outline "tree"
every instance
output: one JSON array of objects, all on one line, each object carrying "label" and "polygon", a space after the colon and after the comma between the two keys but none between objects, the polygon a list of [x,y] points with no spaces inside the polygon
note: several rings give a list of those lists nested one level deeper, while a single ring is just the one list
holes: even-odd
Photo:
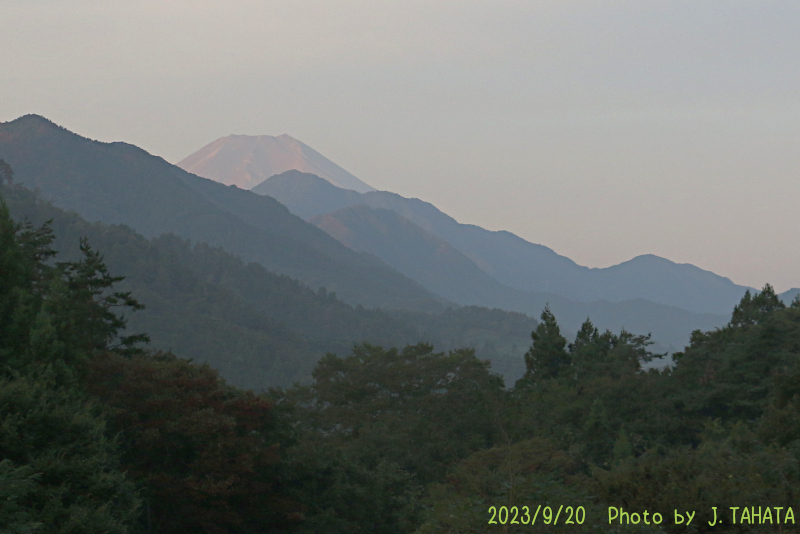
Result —
[{"label": "tree", "polygon": [[130,353],[138,351],[137,344],[148,340],[146,335],[119,336],[126,325],[125,317],[116,314],[116,308],[141,309],[141,305],[127,292],[114,291],[113,286],[123,278],[110,275],[100,256],[83,239],[79,247],[84,257],[78,261],[54,263],[50,260],[57,254],[51,248],[53,234],[48,225],[35,229],[29,224],[18,224],[13,221],[4,202],[0,202],[0,266],[4,275],[0,278],[0,361],[10,369],[30,373],[47,371],[49,378],[60,384],[74,384],[84,371],[86,361],[95,353],[111,350]]},{"label": "tree", "polygon": [[0,184],[7,181],[9,185],[13,185],[13,178],[14,174],[13,170],[9,164],[4,160],[0,158]]},{"label": "tree", "polygon": [[[0,492],[0,524],[12,532],[124,533],[137,515],[140,502],[132,484],[119,468],[116,442],[105,435],[105,423],[98,407],[79,386],[77,378],[83,374],[86,350],[106,350],[107,335],[100,339],[88,332],[85,336],[70,329],[86,324],[86,317],[98,317],[100,324],[113,325],[112,317],[96,314],[105,308],[93,299],[80,299],[82,287],[64,265],[52,265],[48,260],[55,254],[50,248],[52,233],[47,226],[38,229],[14,223],[4,202],[0,200],[0,371]],[[88,270],[100,269],[101,264],[92,264]]]},{"label": "tree", "polygon": [[106,437],[104,421],[96,404],[81,398],[81,394],[63,387],[54,388],[42,381],[27,377],[0,379],[0,499],[0,532],[34,532],[44,534],[68,532],[89,534],[99,532],[126,533],[137,517],[141,501],[133,484],[120,469],[115,440]]},{"label": "tree", "polygon": [[[587,532],[641,532],[646,530],[627,526],[618,529],[607,524],[607,510],[591,497],[588,477],[580,471],[579,462],[547,439],[539,437],[478,452],[459,463],[448,477],[447,483],[433,485],[425,501],[425,518],[417,534],[464,534],[482,532],[514,533]],[[490,507],[495,507],[494,524],[487,524],[492,517]],[[557,526],[552,522],[562,506]],[[509,511],[508,516],[498,512],[502,506]],[[579,505],[584,509],[579,514],[575,510]],[[573,524],[565,524],[571,516]],[[572,507],[572,513],[568,512],[566,507]]]},{"label": "tree", "polygon": [[[698,512],[693,524],[697,532],[741,532],[743,528],[751,532],[768,532],[793,531],[795,527],[776,524],[777,515],[773,507],[783,507],[779,522],[784,523],[787,508],[795,506],[799,496],[800,474],[796,456],[788,450],[761,443],[745,424],[740,422],[730,426],[723,425],[716,421],[709,421],[706,426],[699,444],[673,447],[667,450],[654,448],[637,457],[616,464],[609,470],[594,468],[593,475],[597,483],[595,492],[602,500],[628,510],[693,510]],[[769,507],[772,521],[763,523],[758,519],[751,525],[741,523],[741,508],[735,525],[731,521],[731,506],[762,509]],[[712,507],[717,507],[720,523],[709,527],[713,519]],[[672,532],[686,531],[685,526],[674,525]]]},{"label": "tree", "polygon": [[800,342],[800,308],[791,306],[787,308],[778,298],[768,284],[757,296],[746,293],[735,309],[730,323],[723,328],[710,332],[694,332],[689,346],[681,353],[674,354],[676,365],[672,375],[681,386],[680,399],[686,411],[699,416],[708,416],[726,419],[757,419],[776,394],[789,400],[797,389],[792,377],[796,377]]},{"label": "tree", "polygon": [[196,365],[167,353],[126,357],[111,352],[96,356],[90,363],[90,373],[86,379],[87,388],[109,408],[111,430],[121,433],[122,464],[132,477],[143,484],[146,510],[142,517],[143,527],[163,534],[193,532],[218,533],[256,533],[281,532],[298,522],[300,509],[297,503],[286,498],[275,488],[279,484],[280,430],[271,416],[271,403],[264,397],[230,387],[210,367]]},{"label": "tree", "polygon": [[623,329],[618,336],[607,330],[601,334],[588,318],[578,332],[574,343],[569,344],[569,351],[577,380],[581,381],[602,376],[610,376],[619,377],[641,371],[641,364],[652,360],[656,356],[647,349],[651,344],[650,335],[635,335]]},{"label": "tree", "polygon": [[780,299],[770,284],[766,284],[762,290],[753,297],[748,289],[740,302],[734,309],[729,325],[734,327],[757,324],[775,310],[784,309],[786,306]]},{"label": "tree", "polygon": [[443,478],[449,465],[475,451],[491,445],[498,435],[497,420],[504,391],[502,378],[489,372],[489,363],[478,360],[472,350],[458,350],[447,353],[435,353],[429,344],[409,345],[401,350],[364,345],[356,346],[351,356],[343,358],[328,353],[318,364],[313,373],[315,381],[308,389],[288,392],[308,407],[300,416],[315,431],[324,433],[358,456],[367,466],[374,467],[382,461],[390,461],[415,474],[422,484]]},{"label": "tree", "polygon": [[555,378],[561,375],[571,364],[570,355],[565,351],[566,339],[560,334],[560,329],[554,316],[547,305],[541,315],[541,322],[531,334],[533,342],[531,349],[525,354],[526,370],[525,377],[534,379]]}]

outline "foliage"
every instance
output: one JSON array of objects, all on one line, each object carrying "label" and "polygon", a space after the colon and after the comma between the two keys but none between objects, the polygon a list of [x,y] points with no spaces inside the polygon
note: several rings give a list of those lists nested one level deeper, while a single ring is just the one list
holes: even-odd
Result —
[{"label": "foliage", "polygon": [[[478,452],[461,462],[449,476],[446,484],[438,484],[431,487],[425,521],[417,533],[527,532],[582,532],[591,527],[597,531],[598,517],[604,517],[604,512],[585,491],[586,477],[580,471],[579,462],[545,438],[535,438]],[[566,524],[570,513],[559,516],[560,524],[552,522],[560,506],[573,506],[583,506],[589,524],[579,524],[573,514],[572,524]],[[510,510],[517,507],[519,525],[504,524],[494,515],[495,525],[488,525],[493,515],[489,512],[492,505],[497,509],[504,506]],[[535,514],[539,504],[554,511],[546,524],[544,513]]]},{"label": "foliage", "polygon": [[554,378],[560,375],[571,363],[570,355],[565,351],[566,340],[561,334],[556,320],[549,307],[545,307],[541,315],[541,322],[531,334],[533,341],[532,348],[524,355],[527,369],[526,378],[531,377],[535,379]]},{"label": "foliage", "polygon": [[694,332],[689,346],[682,352],[674,356],[677,363],[673,376],[682,389],[678,394],[684,410],[693,415],[734,420],[752,420],[761,416],[765,408],[777,394],[785,400],[800,392],[793,377],[797,377],[800,351],[800,308],[793,306],[787,308],[778,299],[768,284],[761,293],[753,297],[748,292],[734,311],[730,323],[723,328],[710,332]]},{"label": "foliage", "polygon": [[120,432],[122,461],[129,475],[145,485],[146,512],[142,519],[148,531],[163,533],[206,532],[275,532],[290,525],[297,516],[297,506],[275,492],[280,446],[270,412],[270,404],[265,398],[227,386],[209,366],[197,366],[168,354],[127,357],[107,353],[96,358],[91,363],[86,387],[108,407],[113,431]]},{"label": "foliage", "polygon": [[[708,525],[713,519],[712,507],[718,507],[720,519],[730,524],[730,506],[752,506],[787,507],[796,506],[800,476],[797,457],[786,449],[763,443],[741,422],[727,428],[717,422],[708,422],[698,447],[686,446],[675,447],[668,450],[650,450],[640,456],[618,464],[608,471],[600,469],[593,471],[599,494],[604,500],[616,502],[625,509],[661,511],[667,513],[674,509],[698,511],[695,521],[697,531],[750,531],[751,525]],[[774,532],[777,527],[773,524],[759,525],[751,530]],[[671,531],[685,531],[685,527],[671,527]]]},{"label": "foliage", "polygon": [[[81,261],[55,264],[48,262],[55,254],[50,248],[52,234],[46,226],[38,229],[12,222],[6,204],[0,200],[0,264],[3,274],[0,278],[0,478],[0,491],[6,499],[0,500],[0,522],[12,532],[125,532],[138,512],[139,500],[133,487],[119,468],[115,440],[106,435],[105,423],[96,404],[81,391],[78,381],[85,373],[87,359],[96,353],[121,349],[133,349],[138,338],[117,338],[124,321],[109,310],[117,304],[137,305],[130,296],[113,292],[111,286],[115,280],[107,274],[99,256],[82,243],[84,257]],[[117,339],[120,346],[110,344]]]},{"label": "foliage", "polygon": [[315,362],[326,352],[345,353],[356,343],[366,342],[383,346],[400,346],[427,340],[444,350],[475,346],[481,359],[502,360],[502,368],[513,383],[521,371],[520,351],[536,321],[522,314],[476,307],[450,309],[438,314],[370,309],[350,306],[323,288],[311,289],[291,278],[273,274],[257,263],[248,263],[219,248],[202,243],[192,243],[169,234],[147,240],[127,227],[88,223],[73,213],[66,213],[40,200],[36,195],[22,187],[0,187],[15,217],[40,224],[50,220],[59,257],[77,261],[83,257],[78,245],[82,236],[87,236],[95,249],[102,250],[109,272],[124,273],[127,279],[115,283],[121,291],[134,293],[147,307],[129,318],[130,330],[148,333],[154,347],[171,350],[201,362],[208,362],[233,385],[257,389],[300,382],[309,383]]},{"label": "foliage", "polygon": [[[773,531],[774,525],[706,525],[713,506],[793,506],[800,482],[800,299],[786,307],[770,287],[743,297],[725,328],[695,334],[672,368],[644,370],[642,363],[652,360],[649,336],[599,331],[588,318],[569,344],[546,307],[525,360],[527,372],[511,391],[470,348],[437,352],[425,342],[388,349],[369,343],[358,343],[347,357],[329,353],[317,362],[314,351],[342,347],[359,336],[401,341],[415,335],[439,335],[444,346],[466,340],[489,345],[505,335],[504,352],[522,329],[533,327],[527,317],[469,306],[435,315],[368,310],[346,306],[325,290],[314,291],[201,243],[193,246],[170,235],[148,241],[124,227],[92,225],[40,203],[21,188],[2,186],[19,210],[55,217],[52,225],[17,224],[0,201],[0,528],[10,532],[54,532],[359,533],[569,531],[684,531],[682,526],[609,525],[605,520],[608,506],[670,514],[674,508],[699,511],[690,530],[724,532]],[[140,308],[131,291],[135,286],[153,306],[147,323],[160,339],[182,340],[186,355],[213,362],[225,373],[264,385],[304,375],[308,383],[259,395],[229,386],[217,371],[164,352],[147,352],[138,347],[147,337],[122,335],[128,319],[119,310]],[[488,526],[489,507],[539,505],[585,507],[587,525]],[[106,253],[113,266],[77,235],[84,232]],[[119,267],[132,275],[127,282],[112,274]],[[68,249],[56,262],[55,247]]]},{"label": "foliage", "polygon": [[419,344],[401,349],[385,349],[369,345],[356,346],[351,356],[341,358],[329,353],[319,363],[314,372],[315,381],[310,387],[293,392],[305,409],[304,416],[309,426],[345,447],[369,466],[376,466],[382,461],[391,461],[410,471],[422,484],[441,478],[449,465],[474,451],[489,446],[497,437],[498,429],[495,423],[503,394],[502,378],[488,373],[488,362],[480,362],[469,349],[436,354],[431,345]]},{"label": "foliage", "polygon": [[11,532],[64,533],[123,533],[136,516],[140,502],[132,484],[120,470],[116,455],[116,443],[105,435],[105,425],[95,404],[81,399],[79,395],[64,388],[51,388],[39,380],[23,377],[0,380],[0,490],[0,524],[7,525]]},{"label": "foliage", "polygon": [[412,474],[389,461],[379,461],[375,466],[369,466],[327,441],[311,435],[303,435],[296,446],[289,448],[286,452],[284,469],[286,474],[282,488],[291,496],[303,504],[302,523],[298,526],[298,533],[309,534],[323,532],[327,534],[373,533],[388,534],[400,534],[412,532],[419,522],[420,500],[423,490]]}]

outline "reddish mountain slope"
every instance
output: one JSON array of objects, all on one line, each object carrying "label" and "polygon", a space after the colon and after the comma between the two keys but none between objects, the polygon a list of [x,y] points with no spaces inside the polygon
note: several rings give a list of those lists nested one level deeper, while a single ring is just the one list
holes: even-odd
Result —
[{"label": "reddish mountain slope", "polygon": [[177,165],[188,172],[229,185],[234,185],[243,189],[251,189],[269,177],[292,169],[314,174],[341,188],[354,190],[363,193],[374,189],[305,144],[285,134],[280,136],[260,136],[232,135],[218,139],[182,160]]}]

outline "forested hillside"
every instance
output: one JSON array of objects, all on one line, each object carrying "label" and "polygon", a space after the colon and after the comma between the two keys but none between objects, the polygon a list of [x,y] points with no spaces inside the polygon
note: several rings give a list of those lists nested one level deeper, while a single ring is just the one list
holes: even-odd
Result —
[{"label": "forested hillside", "polygon": [[[723,310],[737,300],[740,292],[728,281],[710,273],[684,273],[689,267],[664,262],[630,270],[614,278],[589,286],[571,274],[587,270],[546,248],[528,243],[512,235],[460,224],[429,204],[390,193],[372,191],[359,196],[375,207],[396,212],[400,221],[383,238],[370,231],[370,222],[355,218],[345,230],[354,234],[353,241],[365,246],[355,251],[293,214],[271,198],[195,176],[130,144],[104,143],[83,138],[37,115],[28,115],[0,125],[0,156],[12,165],[18,182],[35,189],[60,208],[77,211],[85,220],[127,225],[149,239],[166,233],[221,248],[247,262],[258,263],[270,272],[288,275],[315,290],[322,286],[349,305],[383,309],[441,312],[453,304],[487,306],[535,316],[548,302],[562,319],[565,329],[576,332],[584,318],[591,315],[601,327],[615,330],[623,327],[652,334],[662,350],[677,350],[687,341],[692,328],[713,328],[724,323],[724,315],[692,312],[673,306],[636,297],[639,293],[628,291],[627,281],[635,281],[640,287],[671,295],[688,295],[694,300],[719,302],[714,296],[721,287],[727,298],[722,303]],[[534,292],[504,280],[491,265],[498,263],[534,283]],[[549,281],[556,275],[578,298],[547,291]],[[431,255],[427,238],[446,242],[449,254]],[[593,292],[597,287],[606,288],[601,296]],[[675,269],[681,282],[673,285]]]},{"label": "forested hillside", "polygon": [[[442,353],[426,343],[386,349],[366,343],[342,354],[328,354],[314,366],[311,382],[258,395],[227,385],[212,368],[145,348],[145,336],[127,334],[123,313],[141,314],[138,296],[119,289],[122,281],[103,262],[101,253],[84,240],[71,262],[56,253],[51,228],[14,223],[4,202],[0,204],[0,419],[0,522],[8,532],[221,533],[329,533],[608,532],[795,532],[800,478],[800,298],[786,306],[768,285],[759,294],[746,294],[722,329],[695,333],[671,369],[643,371],[643,365],[653,359],[646,335],[598,330],[588,319],[573,340],[565,338],[552,311],[544,309],[525,358],[526,373],[510,391],[469,348]],[[117,254],[161,254],[156,241],[116,234]],[[486,314],[469,312],[464,317],[481,324]],[[430,327],[446,325],[453,317],[432,319]],[[133,237],[153,249],[130,247]]]},{"label": "forested hillside", "polygon": [[58,207],[75,211],[87,220],[127,225],[148,238],[169,233],[222,248],[248,261],[257,262],[272,272],[289,275],[314,288],[325,287],[352,305],[425,311],[441,311],[447,307],[443,300],[373,257],[350,250],[320,230],[295,216],[273,199],[192,175],[137,147],[124,143],[103,143],[84,138],[35,115],[28,115],[0,125],[0,155],[14,170],[16,182],[37,190]]},{"label": "forested hillside", "polygon": [[523,372],[522,355],[535,320],[521,314],[473,307],[451,309],[436,313],[386,311],[349,306],[323,288],[313,290],[288,277],[275,275],[256,263],[246,263],[221,249],[189,242],[170,234],[148,240],[124,226],[88,223],[74,213],[67,213],[43,201],[27,189],[0,185],[0,192],[17,220],[27,220],[38,225],[51,219],[57,247],[65,259],[80,258],[79,241],[82,236],[104,253],[105,262],[113,272],[126,275],[119,288],[133,291],[147,308],[129,318],[131,330],[149,332],[153,347],[173,350],[214,366],[231,384],[256,390],[310,380],[312,367],[327,352],[346,353],[357,343],[367,342],[383,346],[402,346],[428,340],[445,349],[474,346],[481,358],[493,360],[493,368],[512,384]]}]

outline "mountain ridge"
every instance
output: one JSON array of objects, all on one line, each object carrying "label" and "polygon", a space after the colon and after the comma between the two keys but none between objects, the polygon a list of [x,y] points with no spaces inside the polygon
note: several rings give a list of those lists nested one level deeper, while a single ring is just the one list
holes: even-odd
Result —
[{"label": "mountain ridge", "polygon": [[557,294],[545,292],[527,292],[504,285],[482,271],[475,263],[445,241],[427,232],[401,215],[389,210],[361,205],[350,206],[310,220],[352,249],[375,255],[427,288],[458,304],[483,306],[508,310],[538,316],[546,305],[555,313],[567,338],[578,330],[585,319],[589,316],[597,327],[617,332],[622,328],[635,332],[651,332],[661,351],[683,346],[688,341],[689,333],[697,328],[712,329],[726,322],[726,315],[701,314],[641,299],[613,302],[602,300],[590,302],[577,302]]},{"label": "mountain ridge", "polygon": [[0,183],[0,204],[5,203],[16,221],[25,220],[36,226],[48,223],[54,234],[53,246],[62,262],[80,260],[79,239],[86,238],[93,249],[101,254],[110,273],[125,277],[115,288],[129,292],[146,307],[128,316],[128,332],[148,332],[153,350],[170,350],[213,366],[232,384],[257,390],[270,386],[286,386],[296,381],[308,382],[314,365],[324,353],[347,354],[356,342],[395,347],[422,342],[433,343],[440,351],[471,346],[482,359],[490,359],[494,370],[503,374],[510,386],[524,373],[523,353],[536,320],[518,313],[468,307],[445,310],[437,314],[407,311],[402,313],[349,306],[329,292],[314,290],[289,277],[268,272],[259,264],[245,262],[220,248],[185,240],[169,233],[148,240],[127,226],[88,222],[76,213],[61,210],[20,184],[11,186]]},{"label": "mountain ridge", "polygon": [[29,115],[0,125],[0,156],[14,168],[16,181],[41,190],[45,198],[62,208],[75,211],[90,221],[129,225],[147,238],[170,232],[182,237],[222,247],[250,261],[254,261],[277,273],[290,275],[313,287],[322,286],[337,293],[348,302],[373,307],[414,309],[429,311],[444,309],[443,300],[374,258],[351,251],[325,233],[294,215],[276,200],[195,176],[133,145],[119,142],[105,143],[84,138],[39,116]]},{"label": "mountain ridge", "polygon": [[679,264],[651,254],[641,255],[620,264],[605,268],[585,267],[543,245],[532,243],[508,231],[489,231],[475,225],[460,223],[431,204],[420,199],[406,198],[392,192],[374,191],[364,193],[342,190],[308,174],[298,173],[283,173],[269,178],[254,188],[253,192],[272,196],[287,206],[293,212],[308,218],[325,214],[319,212],[332,208],[340,209],[353,204],[363,204],[371,207],[392,210],[415,223],[421,228],[449,243],[468,257],[481,269],[500,283],[523,291],[556,293],[573,300],[586,303],[601,300],[620,302],[640,298],[698,313],[727,314],[749,288],[737,285],[728,279],[690,264]]}]

